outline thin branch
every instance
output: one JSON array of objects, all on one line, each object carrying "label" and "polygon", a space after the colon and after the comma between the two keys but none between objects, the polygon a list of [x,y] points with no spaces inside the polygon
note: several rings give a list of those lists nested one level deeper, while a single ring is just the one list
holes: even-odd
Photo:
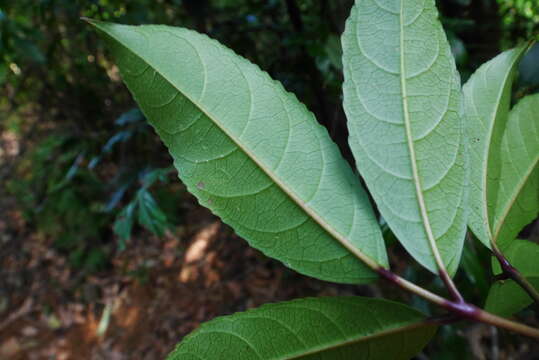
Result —
[{"label": "thin branch", "polygon": [[489,324],[527,336],[534,338],[539,339],[539,330],[529,326],[496,316],[481,309],[472,304],[466,303],[464,300],[460,301],[452,301],[444,298],[416,285],[388,270],[384,268],[380,267],[375,270],[380,276],[403,289],[415,294],[449,311],[459,319],[466,319]]},{"label": "thin branch", "polygon": [[446,269],[439,269],[439,274],[447,289],[454,301],[459,303],[463,303],[464,299],[460,293],[456,286],[447,272]]},{"label": "thin branch", "polygon": [[490,324],[500,328],[503,328],[526,336],[534,338],[539,339],[539,329],[534,328],[523,324],[512,321],[508,319],[497,316],[477,308],[475,308],[479,310],[475,317],[467,317],[471,320],[477,321]]},{"label": "thin branch", "polygon": [[539,306],[539,292],[535,288],[516,268],[512,266],[508,259],[503,255],[499,249],[496,244],[492,243],[492,251],[494,255],[497,259],[501,267],[502,271],[501,278],[510,279],[514,281],[533,299],[537,306]]},{"label": "thin branch", "polygon": [[417,295],[435,304],[443,306],[448,302],[448,300],[421,287],[397,275],[391,271],[381,267],[373,268],[381,277],[398,286],[405,290]]}]

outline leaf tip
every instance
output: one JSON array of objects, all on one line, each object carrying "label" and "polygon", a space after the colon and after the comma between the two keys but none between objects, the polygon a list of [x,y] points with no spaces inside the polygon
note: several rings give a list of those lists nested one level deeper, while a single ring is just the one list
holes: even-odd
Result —
[{"label": "leaf tip", "polygon": [[96,28],[100,28],[107,23],[103,21],[82,16],[80,19],[81,20]]},{"label": "leaf tip", "polygon": [[98,20],[93,19],[83,16],[79,18],[81,19],[79,20],[81,20],[93,25]]}]

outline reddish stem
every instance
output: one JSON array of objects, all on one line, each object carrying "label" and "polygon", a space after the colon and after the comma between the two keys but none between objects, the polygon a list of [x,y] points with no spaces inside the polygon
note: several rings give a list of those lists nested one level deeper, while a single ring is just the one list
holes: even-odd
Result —
[{"label": "reddish stem", "polygon": [[472,304],[465,302],[462,298],[451,301],[437,295],[410,282],[387,269],[379,267],[374,269],[381,277],[405,290],[415,294],[449,311],[453,316],[447,318],[448,323],[464,319],[485,323],[510,330],[524,335],[539,339],[539,330],[523,324],[514,322],[510,320],[496,316],[481,309]]},{"label": "reddish stem", "polygon": [[443,269],[441,269],[440,272],[440,276],[442,280],[445,284],[451,296],[456,303],[464,303],[464,300],[462,296],[451,279],[448,273]]},{"label": "reddish stem", "polygon": [[498,261],[500,265],[503,273],[496,277],[502,280],[507,279],[511,279],[517,283],[535,302],[539,306],[539,293],[527,279],[517,270],[499,250],[496,246],[492,246],[492,251],[494,255]]}]

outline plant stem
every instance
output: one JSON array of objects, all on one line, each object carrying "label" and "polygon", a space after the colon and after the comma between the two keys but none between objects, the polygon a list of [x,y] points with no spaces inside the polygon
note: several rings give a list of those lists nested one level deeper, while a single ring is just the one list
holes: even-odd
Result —
[{"label": "plant stem", "polygon": [[439,274],[447,289],[455,302],[464,302],[464,300],[462,296],[456,287],[454,283],[449,275],[445,269],[439,269]]},{"label": "plant stem", "polygon": [[515,281],[535,302],[539,307],[539,293],[534,287],[516,268],[512,266],[508,259],[504,256],[496,245],[497,244],[492,243],[492,251],[494,255],[497,259],[503,271],[502,275]]},{"label": "plant stem", "polygon": [[521,323],[515,322],[505,318],[494,315],[478,308],[475,308],[479,310],[476,317],[472,318],[471,316],[469,319],[493,325],[497,327],[506,329],[527,336],[534,338],[539,339],[539,329],[534,328]]},{"label": "plant stem", "polygon": [[379,267],[375,269],[380,276],[394,284],[431,302],[438,305],[456,315],[457,317],[474,321],[486,323],[518,333],[527,336],[534,338],[539,339],[539,330],[526,325],[503,318],[487,312],[479,308],[472,304],[467,303],[463,300],[457,300],[451,301],[418,286],[399,276],[387,269]]},{"label": "plant stem", "polygon": [[376,269],[375,269],[380,276],[385,279],[394,284],[431,302],[438,305],[444,306],[448,301],[448,300],[421,287],[397,275],[391,271],[381,267]]}]

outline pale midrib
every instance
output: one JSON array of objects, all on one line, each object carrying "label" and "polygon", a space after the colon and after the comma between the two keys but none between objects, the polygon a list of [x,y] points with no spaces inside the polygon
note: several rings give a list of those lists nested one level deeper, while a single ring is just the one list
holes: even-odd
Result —
[{"label": "pale midrib", "polygon": [[423,321],[404,326],[386,330],[378,333],[366,336],[362,336],[357,338],[322,347],[313,349],[309,351],[303,352],[302,354],[291,356],[292,357],[277,358],[274,360],[295,360],[300,359],[304,357],[336,349],[342,347],[349,346],[357,344],[364,342],[370,341],[377,338],[384,337],[396,334],[402,332],[406,332],[414,330],[423,327],[429,326],[433,326],[433,323],[429,323],[428,321]]},{"label": "pale midrib", "polygon": [[404,0],[401,0],[400,17],[400,77],[403,105],[403,110],[404,122],[408,147],[410,154],[410,158],[417,199],[424,227],[429,243],[432,252],[436,262],[439,272],[447,272],[447,271],[440,254],[432,230],[427,212],[425,201],[422,190],[422,186],[417,166],[415,150],[412,133],[408,105],[406,81],[405,71],[404,48]]},{"label": "pale midrib", "polygon": [[504,208],[502,213],[497,222],[495,218],[495,228],[493,233],[492,242],[496,243],[498,237],[501,231],[501,229],[510,211],[513,207],[521,193],[522,189],[527,185],[528,180],[539,162],[539,154],[528,168],[523,177],[519,182],[515,188],[515,190]]},{"label": "pale midrib", "polygon": [[[491,243],[495,245],[495,236],[491,228],[488,207],[488,168],[493,135],[496,125],[496,119],[501,103],[501,98],[503,95],[509,76],[513,71],[513,68],[516,62],[520,58],[519,54],[521,54],[523,50],[515,56],[509,68],[510,70],[506,72],[502,82],[503,86],[501,86],[495,104],[495,110],[492,115],[493,117],[489,131],[488,140],[484,154],[485,161],[483,161],[482,177],[481,181],[483,188],[482,208],[483,216],[486,226],[487,235]],[[487,75],[487,69],[485,69],[485,78]],[[470,96],[473,96],[474,91],[471,92]],[[495,209],[495,203],[493,208]]]},{"label": "pale midrib", "polygon": [[225,127],[210,114],[196,101],[195,101],[183,91],[170,82],[157,68],[153,67],[149,61],[143,56],[126,46],[117,38],[111,33],[105,29],[101,28],[119,44],[123,46],[142,60],[172,86],[191,102],[205,115],[250,158],[273,182],[277,184],[282,191],[290,198],[321,227],[344,247],[366,265],[375,271],[379,270],[382,266],[354,246],[348,239],[344,237],[312,209],[305,204],[303,200],[298,197],[293,191],[289,190],[281,180],[261,162],[231,134],[227,131]]}]

